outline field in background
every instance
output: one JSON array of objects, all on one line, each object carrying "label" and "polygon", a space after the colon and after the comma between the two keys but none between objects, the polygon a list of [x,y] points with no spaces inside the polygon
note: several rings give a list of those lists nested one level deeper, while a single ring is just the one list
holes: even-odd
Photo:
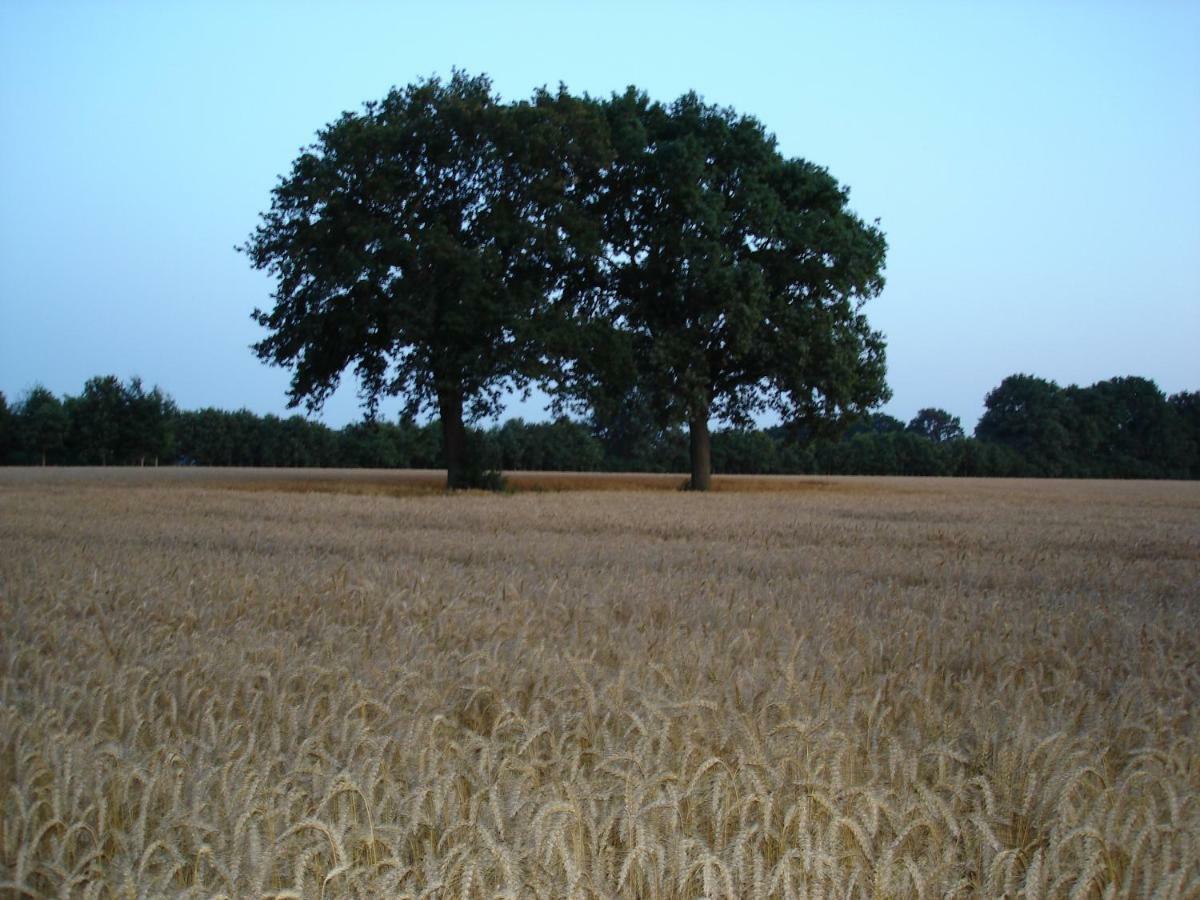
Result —
[{"label": "field in background", "polygon": [[[92,485],[101,483],[112,486],[189,486],[275,492],[372,494],[390,496],[444,493],[446,478],[445,470],[401,469],[206,468],[202,467],[141,468],[137,467],[109,467],[20,468],[0,469],[0,484]],[[685,490],[690,477],[683,474],[516,471],[503,473],[507,493],[581,491],[662,491]],[[820,489],[837,484],[845,491],[867,480],[849,477],[723,475],[713,476],[714,492],[775,492]],[[891,481],[900,484],[904,479],[870,478],[876,486]]]},{"label": "field in background", "polygon": [[677,491],[683,476],[632,476],[623,492],[612,476],[515,475],[515,495],[441,495],[435,473],[116,470],[0,470],[0,894],[98,896],[763,897],[1200,896],[1200,483],[719,478],[726,491],[704,496]]}]

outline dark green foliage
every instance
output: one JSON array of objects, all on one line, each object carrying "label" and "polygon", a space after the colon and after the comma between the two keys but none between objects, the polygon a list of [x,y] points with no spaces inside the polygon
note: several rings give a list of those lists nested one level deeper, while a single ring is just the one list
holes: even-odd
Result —
[{"label": "dark green foliage", "polygon": [[565,418],[561,418],[549,423],[526,423],[520,419],[511,420],[490,433],[499,452],[499,468],[512,470],[559,471],[596,471],[604,468],[605,459],[602,443],[582,424]]},{"label": "dark green foliage", "polygon": [[174,461],[174,428],[177,412],[172,400],[157,387],[147,391],[139,378],[133,377],[126,386],[114,375],[89,378],[80,396],[67,398],[66,407],[70,421],[68,445],[73,462],[98,465]]},{"label": "dark green foliage", "polygon": [[68,398],[71,425],[69,442],[76,460],[84,464],[106,464],[118,462],[125,415],[125,392],[119,378],[113,375],[90,378],[78,397]]},{"label": "dark green foliage", "polygon": [[582,401],[607,425],[624,397],[639,395],[656,430],[636,434],[607,429],[602,439],[612,454],[636,464],[681,424],[688,424],[693,487],[707,488],[711,468],[710,417],[742,427],[768,408],[816,433],[843,425],[885,398],[883,341],[861,315],[861,305],[883,287],[884,235],[847,211],[847,193],[825,170],[802,160],[784,159],[760,123],[687,94],[667,107],[632,89],[605,102],[540,91],[530,103],[499,104],[488,80],[457,73],[447,82],[432,79],[398,90],[327,126],[272,193],[272,207],[242,250],[276,279],[275,307],[254,317],[270,333],[254,347],[261,359],[292,369],[290,400],[317,409],[352,367],[370,416],[382,395],[403,395],[410,415],[431,408],[440,415],[449,486],[467,486],[484,461],[473,459],[465,421],[497,412],[503,389],[537,380],[550,383],[561,405]]},{"label": "dark green foliage", "polygon": [[965,438],[946,445],[951,461],[950,467],[953,475],[965,477],[1014,477],[1028,474],[1028,467],[1023,458],[1015,451],[1002,445],[984,442],[974,438]]},{"label": "dark green foliage", "polygon": [[765,431],[748,429],[730,429],[712,434],[712,466],[714,472],[722,474],[778,474],[784,471],[779,443],[771,438]]},{"label": "dark green foliage", "polygon": [[1197,472],[1191,434],[1181,411],[1187,404],[1168,401],[1153,381],[1137,377],[1115,378],[1086,387],[1070,386],[1064,390],[1052,382],[1022,374],[1008,377],[986,399],[987,410],[975,430],[976,437],[987,444],[1006,448],[1022,460],[1022,473],[1035,476],[1151,478],[1195,476]]},{"label": "dark green foliage", "polygon": [[145,390],[139,378],[134,377],[125,388],[125,430],[122,435],[122,448],[128,455],[129,461],[141,465],[152,460],[156,465],[159,460],[169,458],[173,453],[173,425],[177,412],[174,402],[156,386],[149,391]]},{"label": "dark green foliage", "polygon": [[924,408],[911,420],[907,426],[908,431],[938,443],[962,439],[964,435],[960,419],[941,409],[935,408]]},{"label": "dark green foliage", "polygon": [[677,426],[666,425],[646,391],[633,387],[618,396],[599,391],[591,408],[590,429],[601,444],[605,470],[636,472],[676,472],[686,470],[689,463],[687,437]]},{"label": "dark green foliage", "polygon": [[1024,459],[1032,471],[1047,476],[1067,475],[1072,455],[1072,431],[1078,424],[1068,398],[1056,383],[1029,375],[1019,374],[1008,377],[985,398],[986,411],[975,428],[975,436],[982,441],[998,444],[1012,449]]},{"label": "dark green foliage", "polygon": [[1200,478],[1200,391],[1174,393],[1168,400],[1176,415],[1177,426],[1180,437],[1179,448],[1181,455],[1178,469],[1185,477]]},{"label": "dark green foliage", "polygon": [[666,107],[631,89],[605,103],[613,151],[598,205],[603,217],[604,279],[598,291],[586,290],[579,304],[592,345],[575,360],[573,388],[594,403],[596,394],[619,399],[635,392],[645,395],[658,427],[689,425],[693,487],[708,487],[711,417],[742,427],[766,409],[814,428],[844,423],[885,399],[883,337],[869,328],[860,305],[880,291],[886,246],[882,233],[847,211],[847,192],[823,169],[805,161],[783,158],[761,123],[688,94]]},{"label": "dark green foliage", "polygon": [[560,287],[563,266],[572,254],[563,238],[572,219],[570,194],[579,184],[570,171],[573,151],[563,149],[561,138],[581,129],[576,107],[564,96],[539,95],[534,103],[503,105],[493,96],[489,79],[456,72],[448,82],[433,78],[398,90],[326,126],[272,193],[272,207],[243,249],[254,265],[276,277],[275,308],[253,315],[270,333],[254,349],[262,360],[293,369],[290,402],[318,408],[352,366],[370,414],[382,396],[403,395],[409,414],[433,408],[441,418],[449,487],[471,486],[467,474],[479,465],[470,459],[464,421],[497,412],[503,391],[541,374],[544,354],[538,339],[548,293]]},{"label": "dark green foliage", "polygon": [[268,416],[263,420],[268,423],[278,423],[277,428],[262,429],[269,434],[273,432],[277,435],[276,439],[266,445],[274,459],[273,465],[284,467],[331,467],[340,464],[338,435],[323,424],[308,420],[297,414],[281,420]]},{"label": "dark green foliage", "polygon": [[402,456],[401,449],[393,438],[389,428],[375,421],[368,421],[360,424],[348,426],[340,432],[339,465],[346,467],[385,468],[408,468],[408,460]]},{"label": "dark green foliage", "polygon": [[[440,423],[435,421],[421,427],[408,417],[395,424],[373,421],[348,426],[337,433],[337,465],[343,467],[360,468],[442,468],[442,440]],[[478,459],[478,447],[477,452],[468,458]],[[490,465],[485,459],[483,464]]]},{"label": "dark green foliage", "polygon": [[909,432],[892,432],[881,433],[861,433],[839,442],[823,442],[818,446],[816,457],[818,470],[823,474],[877,475],[907,475],[930,476],[951,474],[951,455],[931,440]]},{"label": "dark green foliage", "polygon": [[1188,475],[1187,467],[1179,463],[1185,456],[1186,438],[1177,414],[1153,381],[1135,376],[1099,382],[1087,388],[1069,387],[1063,392],[1072,407],[1076,430],[1073,435],[1074,473],[1082,476],[1135,478]]},{"label": "dark green foliage", "polygon": [[[421,424],[406,416],[396,422],[366,421],[337,430],[302,417],[259,416],[247,410],[230,412],[214,409],[182,412],[158,389],[147,392],[135,378],[126,386],[112,376],[89,379],[80,395],[61,401],[43,387],[35,388],[11,411],[0,393],[0,455],[13,464],[74,464],[140,464],[157,457],[162,463],[210,466],[444,468],[441,422]],[[1044,476],[1047,453],[1035,444],[1024,452],[1011,444],[974,438],[931,439],[881,412],[861,418],[841,439],[817,438],[781,424],[764,430],[728,429],[712,434],[713,470],[725,474],[946,475],[976,477]],[[1151,380],[1119,377],[1084,388],[1057,389],[1048,402],[1062,405],[1062,414],[1071,424],[1068,441],[1056,446],[1058,472],[1067,477],[1200,478],[1200,392],[1181,392],[1166,399]],[[680,429],[641,424],[635,408],[622,426],[560,419],[542,424],[515,419],[486,430],[466,429],[472,485],[501,489],[501,470],[682,472],[689,466],[687,435]],[[1005,408],[1009,431],[1027,447],[1037,428],[1020,417],[1043,414],[1044,402]],[[1047,383],[1036,379],[1031,396],[1044,398]]]},{"label": "dark green foliage", "polygon": [[17,438],[15,432],[16,422],[11,410],[9,409],[5,395],[0,391],[0,465],[9,462],[10,456],[17,444]]},{"label": "dark green foliage", "polygon": [[779,460],[779,471],[783,474],[813,474],[816,470],[816,464],[814,448],[811,444],[801,444],[794,441],[786,440],[781,441],[778,437],[772,436],[777,448],[777,456]]},{"label": "dark green foliage", "polygon": [[176,424],[176,439],[181,463],[208,466],[250,466],[262,464],[259,419],[247,410],[230,412],[209,408],[181,413]]},{"label": "dark green foliage", "polygon": [[17,408],[15,417],[20,461],[30,464],[46,465],[63,461],[64,442],[68,432],[69,422],[67,411],[61,401],[52,393],[41,385],[36,385],[26,395]]},{"label": "dark green foliage", "polygon": [[852,437],[862,434],[880,434],[897,433],[905,431],[906,427],[902,421],[886,413],[876,412],[859,417],[850,423],[845,432],[845,437]]},{"label": "dark green foliage", "polygon": [[284,419],[269,415],[261,418],[247,410],[228,412],[210,408],[181,414],[177,431],[180,459],[193,464],[206,465],[290,467],[312,465],[335,465],[339,458],[336,433],[321,424],[309,422],[297,416]]}]

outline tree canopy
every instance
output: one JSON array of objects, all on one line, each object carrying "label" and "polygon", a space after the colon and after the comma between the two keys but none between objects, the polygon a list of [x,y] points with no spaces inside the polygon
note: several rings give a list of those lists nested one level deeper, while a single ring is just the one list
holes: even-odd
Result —
[{"label": "tree canopy", "polygon": [[1068,399],[1055,382],[1025,374],[1016,374],[1005,378],[985,399],[985,412],[976,427],[975,434],[980,439],[1012,448],[1031,462],[1037,469],[1053,476],[1065,473],[1071,454],[1072,412]]},{"label": "tree canopy", "polygon": [[173,401],[156,386],[148,390],[136,375],[123,385],[115,374],[88,379],[80,396],[67,398],[66,407],[70,420],[67,439],[72,456],[78,461],[89,464],[134,463],[143,464],[148,460],[168,459],[172,451],[172,425],[176,412]]},{"label": "tree canopy", "polygon": [[960,419],[944,410],[937,408],[922,408],[909,423],[906,430],[922,436],[939,443],[960,439],[965,436]]},{"label": "tree canopy", "polygon": [[429,406],[442,421],[450,487],[464,486],[470,479],[464,420],[496,411],[505,387],[523,388],[539,372],[545,354],[535,335],[548,296],[562,276],[564,201],[575,181],[564,178],[570,155],[542,145],[560,136],[552,115],[569,105],[543,93],[535,103],[501,104],[487,79],[456,72],[448,82],[433,78],[397,90],[326,126],[272,193],[272,207],[243,249],[255,266],[276,276],[275,308],[253,314],[270,333],[254,347],[261,359],[293,369],[290,403],[319,407],[338,384],[344,370],[353,366],[369,414],[383,395],[402,395],[411,414]]},{"label": "tree canopy", "polygon": [[886,243],[878,228],[864,223],[847,209],[847,193],[824,169],[803,160],[785,158],[759,121],[704,102],[692,92],[665,106],[632,88],[604,103],[613,148],[598,206],[602,217],[603,281],[582,298],[587,320],[607,322],[609,331],[592,327],[574,368],[575,390],[608,398],[635,395],[646,399],[662,425],[688,424],[693,488],[707,489],[711,472],[709,418],[740,425],[767,409],[814,426],[852,419],[886,398],[883,339],[862,316],[861,304],[881,290]]},{"label": "tree canopy", "polygon": [[293,369],[290,402],[318,407],[352,367],[369,413],[383,395],[403,395],[410,413],[431,406],[442,418],[450,487],[467,482],[466,419],[496,411],[503,390],[553,377],[562,395],[610,406],[634,390],[646,398],[663,428],[685,422],[691,430],[693,486],[709,486],[709,417],[741,425],[763,409],[812,422],[844,421],[885,399],[883,339],[867,325],[860,306],[882,287],[884,235],[847,210],[847,193],[823,168],[783,157],[760,122],[687,94],[667,107],[632,89],[605,102],[540,91],[528,102],[502,104],[487,79],[456,72],[447,83],[434,78],[398,89],[325,127],[272,193],[272,205],[243,249],[255,266],[275,276],[274,309],[253,314],[270,333],[254,347],[261,359]]},{"label": "tree canopy", "polygon": [[[1200,392],[1179,392],[1167,398],[1151,379],[1122,376],[1086,386],[1050,387],[1059,416],[1070,424],[1069,440],[1062,444],[1060,431],[1037,426],[1047,404],[1031,403],[1007,409],[1008,429],[1000,437],[932,436],[880,411],[864,416],[836,437],[823,437],[788,427],[717,429],[711,435],[713,471],[722,474],[800,474],[1101,477],[1200,478]],[[401,416],[398,421],[361,421],[336,430],[311,419],[212,409],[181,411],[158,386],[147,391],[136,377],[123,384],[114,375],[89,379],[80,395],[58,398],[42,387],[29,392],[6,414],[6,398],[0,393],[0,464],[50,464],[164,464],[286,467],[439,468],[445,465],[440,421]],[[661,427],[648,407],[634,394],[617,417],[595,415],[588,421],[525,422],[515,418],[495,427],[469,429],[481,463],[506,470],[681,472],[688,468],[688,436],[678,425]],[[1058,442],[1049,448],[1038,443],[1044,436]],[[106,417],[117,421],[116,427],[102,427]],[[913,422],[928,420],[919,412]]]},{"label": "tree canopy", "polygon": [[61,400],[39,383],[30,389],[16,410],[16,423],[19,440],[32,451],[44,466],[62,450],[69,425],[68,415]]}]

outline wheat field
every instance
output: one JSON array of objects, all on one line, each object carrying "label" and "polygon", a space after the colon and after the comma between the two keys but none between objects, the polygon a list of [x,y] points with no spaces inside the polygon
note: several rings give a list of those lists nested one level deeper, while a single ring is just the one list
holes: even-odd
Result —
[{"label": "wheat field", "polygon": [[724,480],[724,492],[696,496],[643,480],[639,490],[578,490],[587,480],[543,482],[543,492],[444,496],[422,480],[389,475],[13,470],[0,473],[0,896],[247,897],[610,898],[1200,897],[1200,484],[848,479]]}]

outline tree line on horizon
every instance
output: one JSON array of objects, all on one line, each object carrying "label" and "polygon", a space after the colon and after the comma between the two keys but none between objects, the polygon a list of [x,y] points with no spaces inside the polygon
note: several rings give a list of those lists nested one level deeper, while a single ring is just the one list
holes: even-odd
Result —
[{"label": "tree line on horizon", "polygon": [[[288,404],[317,411],[345,376],[356,378],[367,421],[336,431],[304,419],[207,410],[180,412],[163,392],[109,376],[91,379],[79,396],[60,399],[39,388],[6,416],[4,459],[103,464],[162,461],[223,465],[426,466],[446,468],[448,488],[495,486],[501,469],[532,468],[689,471],[691,489],[706,490],[717,472],[1196,477],[1195,394],[1165,398],[1153,382],[1130,377],[1065,389],[1029,375],[1012,376],[988,396],[988,410],[970,439],[946,412],[928,408],[907,424],[876,411],[888,398],[884,335],[870,327],[862,308],[883,289],[887,243],[878,221],[866,222],[849,208],[849,191],[822,166],[783,154],[761,121],[687,93],[667,104],[633,87],[605,98],[541,89],[528,100],[500,102],[487,76],[419,80],[324,126],[271,191],[269,208],[239,250],[274,282],[271,307],[251,313],[266,335],[252,347],[261,361],[290,370]],[[556,422],[471,427],[502,412],[504,396],[536,385],[550,397]],[[375,421],[381,399],[398,396],[405,411],[395,424]],[[757,431],[754,422],[773,413],[782,425]]]},{"label": "tree line on horizon", "polygon": [[[728,428],[711,434],[712,469],[719,474],[838,474],[995,477],[1200,478],[1200,390],[1165,396],[1152,380],[1138,377],[1114,378],[1085,387],[1060,385],[1031,375],[1012,375],[986,396],[984,414],[969,437],[957,417],[937,408],[924,408],[908,424],[885,413],[865,413],[837,437],[785,426]],[[337,429],[295,414],[289,418],[209,408],[183,412],[159,386],[147,389],[137,377],[123,383],[113,375],[90,378],[79,395],[59,397],[37,385],[11,406],[0,392],[0,461],[10,465],[172,465],[364,468],[446,468],[442,425],[436,418],[422,423],[403,414],[394,422],[366,420]],[[632,397],[628,403],[582,420],[563,417],[547,422],[508,421],[486,428],[470,428],[465,435],[484,474],[507,470],[687,472],[690,464],[688,436],[681,427],[658,427]]]}]

